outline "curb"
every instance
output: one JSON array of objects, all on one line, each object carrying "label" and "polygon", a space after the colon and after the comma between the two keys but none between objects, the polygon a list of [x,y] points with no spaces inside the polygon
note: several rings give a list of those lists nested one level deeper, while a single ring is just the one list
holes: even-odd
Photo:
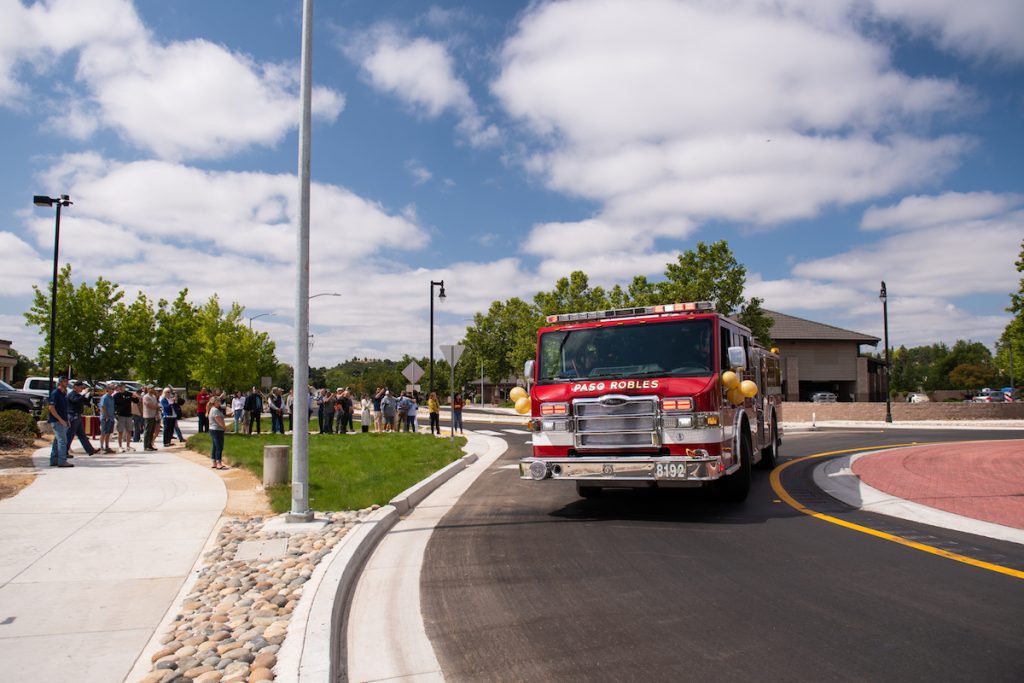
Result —
[{"label": "curb", "polygon": [[815,485],[829,495],[852,507],[865,511],[925,524],[1024,545],[1024,531],[998,524],[970,518],[894,497],[863,482],[852,470],[852,465],[856,460],[883,451],[872,451],[832,459],[815,467],[812,474]]},{"label": "curb", "polygon": [[359,578],[364,564],[385,534],[398,522],[400,517],[449,480],[479,459],[474,451],[444,467],[401,493],[360,523],[358,528],[345,536],[315,570],[291,619],[274,671],[278,680],[317,683],[334,680],[337,676],[335,664],[340,661],[344,641],[342,629],[348,600]]}]

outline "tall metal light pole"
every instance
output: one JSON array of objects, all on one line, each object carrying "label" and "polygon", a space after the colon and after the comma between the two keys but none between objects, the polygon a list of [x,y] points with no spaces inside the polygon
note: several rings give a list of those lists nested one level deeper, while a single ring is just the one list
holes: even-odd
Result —
[{"label": "tall metal light pole", "polygon": [[260,314],[248,318],[249,324],[249,329],[252,330],[252,321],[259,318],[267,316],[271,316],[274,314],[269,312],[267,313]]},{"label": "tall metal light pole", "polygon": [[293,408],[300,418],[293,428],[292,453],[292,476],[291,509],[286,518],[288,522],[307,522],[312,520],[313,514],[309,507],[309,477],[308,456],[309,428],[308,412],[309,400],[308,386],[309,336],[309,280],[310,174],[312,63],[313,13],[313,0],[303,0],[301,55],[301,90],[302,112],[299,131],[299,157],[298,161],[300,206],[296,246],[296,269],[297,273],[295,339],[296,362],[293,377]]},{"label": "tall metal light pole", "polygon": [[434,373],[434,337],[433,333],[434,329],[434,287],[439,285],[440,291],[437,297],[442,303],[446,297],[443,280],[438,282],[430,281],[430,330],[429,381],[429,392],[434,392],[434,383],[433,379]]},{"label": "tall metal light pole", "polygon": [[886,283],[882,280],[879,298],[883,305],[883,315],[884,337],[886,364],[885,379],[886,415],[885,421],[889,424],[893,422],[891,411],[890,381],[891,373],[891,357],[889,345],[888,332],[887,305],[887,292]]},{"label": "tall metal light pole", "polygon": [[51,288],[51,305],[49,347],[49,371],[48,392],[52,392],[54,387],[55,341],[55,327],[57,300],[58,258],[61,211],[62,206],[68,206],[72,204],[68,195],[64,194],[57,198],[35,195],[33,201],[36,206],[56,206],[55,231],[53,265],[53,276]]}]

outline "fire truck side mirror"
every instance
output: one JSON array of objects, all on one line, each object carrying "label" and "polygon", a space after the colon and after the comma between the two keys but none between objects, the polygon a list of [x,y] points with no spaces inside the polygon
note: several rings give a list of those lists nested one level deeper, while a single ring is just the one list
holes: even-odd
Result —
[{"label": "fire truck side mirror", "polygon": [[745,370],[747,364],[745,351],[743,347],[728,347],[728,357],[730,365],[733,370]]},{"label": "fire truck side mirror", "polygon": [[528,381],[532,381],[534,377],[535,361],[532,359],[525,361],[524,370],[524,376]]}]

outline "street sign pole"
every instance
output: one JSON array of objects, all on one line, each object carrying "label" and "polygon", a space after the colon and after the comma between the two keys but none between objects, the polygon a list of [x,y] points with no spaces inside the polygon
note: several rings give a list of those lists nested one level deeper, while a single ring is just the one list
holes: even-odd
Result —
[{"label": "street sign pole", "polygon": [[449,364],[451,373],[450,388],[450,399],[451,427],[450,440],[454,441],[454,406],[455,386],[454,369],[456,364],[466,348],[464,345],[441,345],[441,350],[444,357]]}]

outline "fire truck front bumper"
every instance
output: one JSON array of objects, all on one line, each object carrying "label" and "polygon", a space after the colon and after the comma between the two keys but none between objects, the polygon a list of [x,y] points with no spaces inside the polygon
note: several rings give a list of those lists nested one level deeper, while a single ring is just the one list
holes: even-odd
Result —
[{"label": "fire truck front bumper", "polygon": [[709,455],[700,456],[652,456],[536,457],[525,458],[519,461],[520,478],[537,481],[548,479],[600,482],[602,486],[613,487],[617,485],[626,487],[647,486],[693,486],[719,479],[730,472],[721,456]]}]

